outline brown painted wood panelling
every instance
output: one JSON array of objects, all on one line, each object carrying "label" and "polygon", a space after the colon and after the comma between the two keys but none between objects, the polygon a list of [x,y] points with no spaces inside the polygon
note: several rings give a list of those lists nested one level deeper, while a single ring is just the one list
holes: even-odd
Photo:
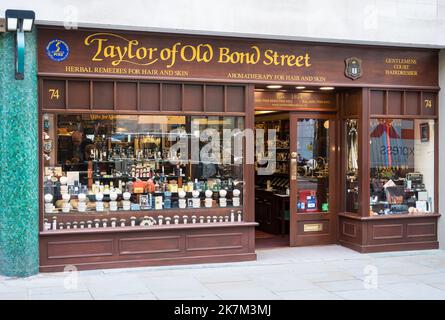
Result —
[{"label": "brown painted wood panelling", "polygon": [[[437,214],[419,215],[411,215],[405,214],[390,216],[362,217],[354,216],[346,214],[339,214],[340,229],[339,240],[341,244],[351,248],[360,252],[376,252],[423,249],[434,249],[438,248],[437,233],[437,219],[441,216]],[[363,235],[358,231],[356,237],[352,236],[354,228],[363,228]]]},{"label": "brown painted wood panelling", "polygon": [[371,114],[385,114],[385,104],[386,95],[385,91],[379,90],[371,90],[371,102],[372,100],[371,109]]},{"label": "brown painted wood panelling", "polygon": [[423,98],[421,102],[422,110],[422,115],[429,116],[433,116],[437,114],[437,108],[436,104],[437,94],[432,92],[424,92],[426,91],[422,92],[422,98]]},{"label": "brown painted wood panelling", "polygon": [[[114,83],[110,81],[93,81],[93,110],[114,110]],[[75,95],[75,92],[71,93]]]},{"label": "brown painted wood panelling", "polygon": [[62,271],[66,264],[73,264],[80,270],[103,268],[130,267],[175,264],[225,262],[255,260],[254,231],[256,223],[241,223],[204,226],[200,224],[183,226],[164,226],[164,228],[133,228],[129,227],[122,230],[110,228],[96,230],[84,230],[80,232],[70,230],[63,232],[48,232],[40,234],[40,271]]},{"label": "brown painted wood panelling", "polygon": [[360,220],[352,219],[348,219],[344,217],[339,214],[339,222],[338,226],[339,232],[338,237],[340,244],[341,244],[357,251],[361,251],[360,250],[362,244],[363,232],[363,226]]},{"label": "brown painted wood panelling", "polygon": [[116,109],[123,110],[137,110],[137,82],[116,82]]},{"label": "brown painted wood panelling", "polygon": [[66,100],[65,94],[65,80],[53,80],[49,79],[43,82],[42,89],[42,95],[45,99],[43,101],[47,109],[64,109]]},{"label": "brown painted wood panelling", "polygon": [[206,85],[206,103],[205,107],[206,111],[213,112],[224,112],[225,99],[224,96],[224,86],[222,85]]},{"label": "brown painted wood panelling", "polygon": [[362,100],[361,102],[362,97],[361,90],[354,90],[347,92],[343,93],[343,97],[342,112],[343,117],[351,118],[355,118],[358,117],[359,111],[360,109],[361,111]]},{"label": "brown painted wood panelling", "polygon": [[243,86],[227,86],[227,111],[230,112],[244,112],[245,98],[245,91]]},{"label": "brown painted wood panelling", "polygon": [[345,236],[353,238],[357,238],[357,224],[355,223],[347,222],[345,221],[342,225],[342,234]]},{"label": "brown painted wood panelling", "polygon": [[127,237],[128,238],[122,237],[119,241],[119,254],[122,255],[149,254],[156,254],[165,253],[180,252],[181,250],[180,235],[176,236],[156,236],[134,237],[135,238]]},{"label": "brown painted wood panelling", "polygon": [[179,84],[163,84],[162,97],[162,111],[181,111],[182,101],[182,86]]},{"label": "brown painted wood panelling", "polygon": [[387,111],[389,115],[402,115],[403,113],[403,93],[400,91],[388,91],[388,95],[387,99],[388,103],[387,107]]},{"label": "brown painted wood panelling", "polygon": [[426,118],[437,118],[437,91],[411,90],[391,90],[371,89],[371,101],[371,117],[388,117],[390,116],[394,118],[417,118],[420,116]]},{"label": "brown painted wood panelling", "polygon": [[79,259],[94,258],[108,256],[113,256],[113,243],[112,239],[103,238],[105,239],[93,240],[64,240],[64,239],[48,241],[46,249],[47,253],[47,259],[65,259],[74,258]]},{"label": "brown painted wood panelling", "polygon": [[388,224],[372,225],[372,239],[375,240],[399,239],[403,239],[403,224],[401,223],[395,223],[391,224]]},{"label": "brown painted wood panelling", "polygon": [[68,83],[68,88],[67,92],[72,92],[72,94],[68,96],[68,101],[67,106],[71,109],[90,109],[90,81],[84,81],[70,80],[66,83]]},{"label": "brown painted wood panelling", "polygon": [[[203,81],[207,82],[300,84],[307,85],[326,85],[362,87],[370,86],[431,87],[438,87],[438,49],[429,49],[331,44],[276,40],[220,37],[212,37],[200,35],[171,34],[159,33],[88,30],[80,28],[76,30],[44,26],[38,28],[38,71],[40,76],[53,76],[57,74],[70,77],[108,77],[116,79],[149,79],[177,81]],[[66,60],[60,62],[54,61],[47,55],[46,48],[53,39],[60,39],[69,46],[70,54]],[[362,60],[363,76],[353,81],[345,76],[345,58],[356,57]],[[120,56],[116,54],[111,55],[103,52],[111,48],[124,54]],[[144,50],[153,54],[139,55]]]},{"label": "brown painted wood panelling", "polygon": [[419,105],[420,99],[420,92],[418,91],[406,91],[405,94],[405,115],[419,115],[420,113],[419,107],[421,106]]},{"label": "brown painted wood panelling", "polygon": [[160,83],[140,83],[140,111],[160,111]]},{"label": "brown painted wood panelling", "polygon": [[203,85],[184,84],[184,101],[183,110],[186,111],[204,111],[203,101],[204,95],[204,85]]},{"label": "brown painted wood panelling", "polygon": [[418,238],[429,237],[433,237],[437,236],[437,226],[436,222],[419,222],[417,223],[408,223],[406,227],[407,237],[410,238]]},{"label": "brown painted wood panelling", "polygon": [[85,110],[85,112],[106,111],[112,111],[116,113],[120,111],[124,114],[128,111],[141,113],[155,111],[201,113],[221,113],[230,112],[242,115],[246,109],[246,86],[238,85],[225,86],[221,85],[208,85],[200,83],[183,83],[183,84],[163,82],[112,81],[77,79],[66,79],[42,78],[39,92],[42,111],[61,110]]},{"label": "brown painted wood panelling", "polygon": [[218,250],[237,249],[241,249],[246,244],[246,240],[243,233],[223,233],[219,234],[213,233],[212,234],[208,234],[186,235],[186,251],[211,251]]}]

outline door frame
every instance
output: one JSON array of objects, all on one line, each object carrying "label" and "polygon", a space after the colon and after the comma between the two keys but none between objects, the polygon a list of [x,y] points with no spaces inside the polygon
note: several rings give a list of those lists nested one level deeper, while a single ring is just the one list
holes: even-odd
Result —
[{"label": "door frame", "polygon": [[[289,225],[289,238],[290,246],[299,246],[329,244],[336,242],[337,228],[338,199],[340,195],[336,185],[338,174],[338,145],[339,141],[337,131],[338,124],[337,113],[305,112],[294,111],[289,112],[290,126],[290,162],[289,167],[290,199],[289,210],[290,214]],[[297,162],[297,143],[298,139],[297,124],[299,119],[322,119],[329,120],[329,195],[329,211],[326,213],[297,213],[297,200],[298,185]],[[321,231],[305,231],[305,225],[321,225]]]}]

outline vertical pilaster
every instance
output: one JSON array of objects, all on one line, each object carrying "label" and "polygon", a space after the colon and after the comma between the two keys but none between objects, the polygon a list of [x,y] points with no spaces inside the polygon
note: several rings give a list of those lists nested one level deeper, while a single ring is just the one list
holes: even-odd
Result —
[{"label": "vertical pilaster", "polygon": [[37,63],[36,30],[25,34],[25,75],[24,80],[15,80],[15,36],[13,32],[0,34],[0,109],[1,113],[0,128],[0,274],[8,276],[29,276],[37,273],[39,265],[38,254],[38,112],[37,85]]}]

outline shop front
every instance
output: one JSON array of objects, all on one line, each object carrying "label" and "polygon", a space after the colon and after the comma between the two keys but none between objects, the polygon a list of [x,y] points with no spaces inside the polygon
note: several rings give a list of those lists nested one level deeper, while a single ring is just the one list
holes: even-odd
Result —
[{"label": "shop front", "polygon": [[437,174],[438,118],[438,54],[436,50],[341,45],[84,29],[74,30],[41,26],[38,30],[40,220],[40,271],[60,271],[68,264],[83,269],[256,260],[255,244],[298,246],[338,243],[361,252],[437,248],[438,192]]}]

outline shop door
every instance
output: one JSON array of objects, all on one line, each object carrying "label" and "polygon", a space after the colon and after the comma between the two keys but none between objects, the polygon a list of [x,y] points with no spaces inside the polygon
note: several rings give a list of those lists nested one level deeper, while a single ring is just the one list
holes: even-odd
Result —
[{"label": "shop door", "polygon": [[335,198],[340,195],[336,193],[334,176],[336,166],[335,161],[336,125],[334,116],[318,114],[314,115],[291,113],[290,118],[290,234],[290,246],[316,245],[334,243],[336,231],[336,207]]}]

